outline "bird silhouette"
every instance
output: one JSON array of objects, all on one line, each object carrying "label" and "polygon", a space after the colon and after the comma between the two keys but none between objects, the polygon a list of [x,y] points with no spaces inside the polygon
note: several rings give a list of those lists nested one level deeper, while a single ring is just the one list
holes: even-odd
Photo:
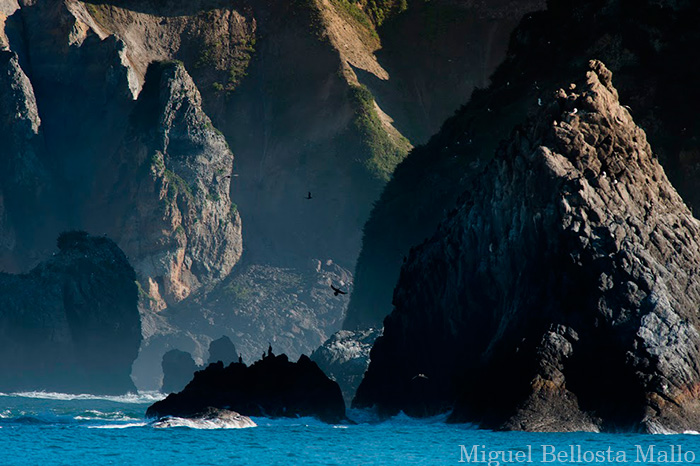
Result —
[{"label": "bird silhouette", "polygon": [[334,291],[334,296],[338,296],[340,294],[344,295],[348,293],[341,290],[340,289],[335,287],[331,284],[330,286]]},{"label": "bird silhouette", "polygon": [[307,197],[304,198],[308,200],[312,199],[312,197],[311,192],[308,192]]}]

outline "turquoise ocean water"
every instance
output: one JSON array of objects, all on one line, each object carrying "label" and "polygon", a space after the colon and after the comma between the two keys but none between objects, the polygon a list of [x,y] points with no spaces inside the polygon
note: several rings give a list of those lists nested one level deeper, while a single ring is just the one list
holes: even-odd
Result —
[{"label": "turquoise ocean water", "polygon": [[467,425],[448,425],[442,417],[418,421],[401,415],[384,422],[377,422],[370,413],[352,411],[348,414],[358,423],[353,425],[327,425],[313,419],[274,420],[255,418],[258,427],[243,429],[216,428],[175,420],[172,427],[158,429],[144,419],[143,415],[149,404],[163,396],[158,394],[103,398],[85,395],[68,395],[45,393],[0,394],[0,465],[345,465],[438,465],[481,464],[495,466],[507,464],[700,464],[700,436],[691,433],[678,435],[604,434],[579,433],[569,434],[538,434],[479,430]]}]

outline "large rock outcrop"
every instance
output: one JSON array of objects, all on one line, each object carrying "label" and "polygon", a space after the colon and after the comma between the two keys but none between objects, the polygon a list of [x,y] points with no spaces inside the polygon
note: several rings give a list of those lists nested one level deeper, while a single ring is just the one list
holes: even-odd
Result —
[{"label": "large rock outcrop", "polygon": [[131,366],[138,353],[141,338],[136,277],[123,252],[110,239],[90,236],[81,232],[63,233],[58,240],[59,251],[50,259],[24,275],[0,274],[0,391],[41,390],[77,393],[120,394],[136,390],[130,378]]},{"label": "large rock outcrop", "polygon": [[382,320],[391,310],[391,298],[403,260],[410,248],[431,235],[446,212],[453,208],[457,199],[480,173],[515,125],[523,121],[539,99],[565,82],[575,79],[581,67],[591,58],[601,59],[615,74],[618,91],[639,125],[644,129],[671,181],[686,201],[697,211],[700,204],[697,186],[700,122],[696,108],[700,62],[688,59],[700,45],[700,33],[695,25],[700,21],[700,11],[692,1],[549,0],[545,11],[526,14],[514,33],[504,62],[492,76],[490,88],[475,91],[468,103],[459,110],[425,146],[415,149],[396,170],[366,224],[362,250],[356,268],[356,284],[344,326],[349,329],[381,325]]},{"label": "large rock outcrop", "polygon": [[92,199],[85,207],[85,221],[93,231],[106,231],[116,239],[133,262],[146,294],[146,303],[157,311],[180,302],[204,285],[211,286],[226,277],[241,256],[242,251],[240,214],[229,197],[230,179],[233,157],[225,139],[202,110],[200,93],[181,62],[164,62],[150,65],[124,140],[111,157],[106,158],[94,188]]},{"label": "large rock outcrop", "polygon": [[337,332],[312,353],[310,359],[318,364],[324,373],[339,384],[345,400],[349,406],[367,369],[370,361],[369,357],[372,346],[376,340],[382,333],[381,329],[369,329],[355,332],[343,330]]},{"label": "large rock outcrop", "polygon": [[242,363],[234,363],[225,368],[221,362],[211,364],[204,370],[197,372],[194,378],[182,392],[170,395],[165,399],[154,404],[147,410],[146,417],[160,417],[167,416],[190,417],[209,408],[230,409],[247,416],[292,417],[314,416],[328,423],[342,422],[345,418],[345,408],[340,389],[335,382],[327,378],[314,362],[303,354],[296,363],[290,362],[285,354],[276,356],[270,353],[249,367]]},{"label": "large rock outcrop", "polygon": [[[37,251],[49,241],[44,227],[52,214],[48,204],[52,194],[52,183],[47,166],[47,161],[43,159],[43,135],[40,129],[41,122],[32,85],[19,63],[17,55],[10,51],[0,51],[0,120],[3,126],[3,142],[0,146],[0,260],[6,272],[22,270],[28,262],[36,261]],[[34,212],[30,217],[26,212]]]},{"label": "large rock outcrop", "polygon": [[[11,189],[19,175],[10,170],[0,175],[0,264],[5,270],[26,271],[48,254],[56,233],[76,228],[113,237],[134,265],[139,283],[145,345],[134,374],[140,388],[157,389],[161,356],[172,347],[187,349],[199,362],[211,337],[230,333],[246,359],[270,341],[293,356],[313,350],[338,329],[348,300],[327,296],[329,281],[341,279],[350,285],[364,225],[374,201],[412,144],[399,132],[406,128],[419,139],[429,134],[477,84],[481,84],[505,52],[505,39],[519,14],[541,4],[543,0],[502,0],[492,8],[476,2],[423,1],[397,2],[350,2],[343,0],[158,1],[0,0],[0,48],[14,55],[12,79],[23,84],[0,89],[0,99],[17,89],[12,101],[38,110],[30,144],[0,152],[1,167],[23,159],[41,188]],[[267,284],[268,277],[302,279],[291,296]],[[244,237],[248,267],[233,276]],[[331,265],[321,272],[306,273],[310,259]],[[383,108],[386,103],[391,113],[411,111],[396,125]],[[26,210],[51,213],[30,218],[13,214]],[[18,126],[2,119],[3,134],[12,134]],[[30,147],[47,168],[31,163]],[[235,292],[240,282],[258,295]],[[417,95],[423,102],[419,109],[407,103]],[[466,28],[474,40],[466,41],[457,33]],[[385,40],[392,43],[384,57],[379,54]],[[403,38],[420,36],[420,46]],[[230,142],[236,160],[223,145]],[[240,299],[222,299],[236,293]]]},{"label": "large rock outcrop", "polygon": [[431,239],[413,250],[404,266],[394,296],[395,309],[385,321],[385,331],[372,350],[370,367],[354,401],[356,406],[378,405],[382,411],[425,415],[454,407],[453,419],[476,421],[487,427],[541,431],[640,429],[650,431],[697,429],[700,425],[700,404],[698,398],[700,343],[698,308],[700,304],[700,225],[668,180],[641,130],[620,102],[609,71],[600,62],[591,61],[586,77],[557,91],[553,100],[545,96],[535,116],[518,128]]}]

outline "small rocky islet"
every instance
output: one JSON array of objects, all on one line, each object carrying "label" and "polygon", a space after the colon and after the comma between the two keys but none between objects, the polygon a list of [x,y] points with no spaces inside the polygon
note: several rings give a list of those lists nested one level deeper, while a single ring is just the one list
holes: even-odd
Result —
[{"label": "small rocky islet", "polygon": [[167,415],[188,418],[201,418],[201,413],[210,408],[230,410],[245,416],[294,417],[315,417],[327,423],[338,423],[346,420],[345,405],[340,388],[336,382],[329,379],[317,365],[303,354],[296,363],[290,361],[286,355],[274,355],[271,350],[262,358],[249,366],[241,362],[235,362],[225,367],[222,361],[210,364],[204,369],[196,372],[193,378],[181,392],[172,394],[149,407],[146,413],[147,418],[162,418]]}]

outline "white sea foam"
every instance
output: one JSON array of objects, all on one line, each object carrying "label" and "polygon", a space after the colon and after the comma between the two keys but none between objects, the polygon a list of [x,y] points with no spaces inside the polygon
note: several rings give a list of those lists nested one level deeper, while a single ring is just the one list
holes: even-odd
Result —
[{"label": "white sea foam", "polygon": [[9,397],[18,397],[40,399],[65,401],[82,400],[101,400],[119,403],[140,404],[150,404],[164,399],[167,395],[156,391],[151,391],[135,393],[130,393],[123,395],[116,396],[84,394],[70,394],[53,392],[37,391],[28,391],[30,392],[4,393],[0,393],[0,396]]},{"label": "white sea foam", "polygon": [[[350,420],[358,424],[376,424],[383,423],[400,426],[403,425],[409,426],[413,425],[442,424],[446,423],[451,413],[446,413],[424,418],[414,418],[407,415],[402,411],[398,414],[392,417],[387,418],[382,416],[374,409],[348,409],[346,415]],[[464,424],[464,426],[477,429],[478,425]]]},{"label": "white sea foam", "polygon": [[96,425],[98,426],[88,426],[88,428],[95,429],[122,429],[136,427],[142,427],[147,425],[147,422],[137,422],[122,424]]},{"label": "white sea foam", "polygon": [[95,410],[89,410],[84,413],[80,415],[74,417],[75,420],[84,421],[91,421],[95,420],[106,421],[117,421],[121,422],[126,421],[136,421],[140,419],[132,417],[126,415],[122,411],[110,412],[103,412]]},{"label": "white sea foam", "polygon": [[257,427],[256,423],[252,421],[248,422],[234,421],[230,421],[218,419],[188,419],[176,417],[167,417],[151,423],[154,428],[162,428],[185,427],[193,429],[200,429],[204,430],[217,429],[235,429],[240,428]]}]

